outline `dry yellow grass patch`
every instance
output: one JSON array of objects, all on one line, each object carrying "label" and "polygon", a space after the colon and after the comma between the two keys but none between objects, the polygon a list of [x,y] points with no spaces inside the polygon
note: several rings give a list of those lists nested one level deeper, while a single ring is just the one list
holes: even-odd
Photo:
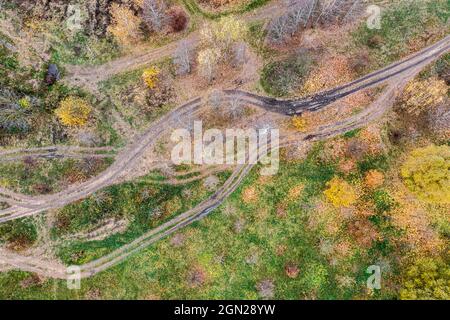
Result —
[{"label": "dry yellow grass patch", "polygon": [[285,253],[287,249],[287,246],[283,244],[281,244],[277,246],[275,250],[275,254],[278,256],[283,256]]},{"label": "dry yellow grass patch", "polygon": [[262,208],[258,210],[257,211],[256,215],[258,220],[261,221],[263,221],[267,219],[270,215],[269,208],[265,207],[267,208]]},{"label": "dry yellow grass patch", "polygon": [[291,118],[291,124],[293,128],[297,131],[301,132],[305,132],[307,131],[309,126],[309,122],[307,119],[307,118],[300,116],[295,116]]},{"label": "dry yellow grass patch", "polygon": [[365,184],[367,187],[372,189],[381,186],[384,182],[384,176],[382,172],[375,170],[369,170],[366,174],[364,180]]},{"label": "dry yellow grass patch", "polygon": [[282,218],[286,217],[287,213],[286,208],[286,204],[284,203],[280,203],[276,208],[276,215],[278,218]]},{"label": "dry yellow grass patch", "polygon": [[303,185],[305,184],[298,184],[289,190],[288,195],[288,200],[292,201],[297,200],[298,200],[305,186]]},{"label": "dry yellow grass patch", "polygon": [[245,188],[242,194],[242,200],[246,203],[248,204],[257,202],[258,198],[258,196],[256,188],[254,186],[250,186],[250,187]]}]

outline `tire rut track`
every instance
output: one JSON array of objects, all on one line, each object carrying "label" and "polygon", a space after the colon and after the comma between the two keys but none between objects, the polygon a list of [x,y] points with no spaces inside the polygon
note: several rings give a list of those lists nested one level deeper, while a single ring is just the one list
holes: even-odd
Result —
[{"label": "tire rut track", "polygon": [[[345,96],[371,86],[387,82],[389,86],[377,101],[360,114],[331,125],[322,126],[312,133],[295,135],[281,138],[280,148],[301,142],[307,142],[326,139],[363,126],[377,118],[381,117],[392,104],[396,93],[427,64],[449,50],[449,44],[450,36],[446,38],[409,58],[347,84],[305,99],[295,100],[279,100],[272,98],[264,97],[238,90],[224,90],[227,97],[240,96],[248,102],[272,112],[279,112],[280,108],[285,108],[284,113],[291,114],[288,108],[294,107],[296,112],[304,110],[316,111]],[[150,231],[126,245],[100,258],[80,266],[82,278],[93,276],[123,261],[132,254],[186,226],[205,217],[221,204],[240,184],[254,166],[252,165],[240,165],[235,169],[230,177],[221,188],[209,198],[195,207]],[[119,155],[109,172],[84,185],[81,191],[73,190],[43,199],[38,197],[32,208],[24,215],[19,212],[15,215],[0,219],[0,223],[21,217],[35,214],[47,210],[46,208],[56,207],[101,188],[114,180],[128,164],[132,164],[165,130],[168,126],[164,121],[178,119],[188,113],[192,114],[200,109],[200,99],[198,98],[178,108],[155,123],[145,134]],[[9,266],[26,271],[35,272],[48,277],[66,279],[66,267],[35,257],[26,257],[0,249],[0,263]],[[56,201],[50,204],[45,204],[46,200],[58,198],[69,194],[64,200]],[[98,178],[102,181],[97,183]],[[399,70],[394,70],[400,66]]]}]

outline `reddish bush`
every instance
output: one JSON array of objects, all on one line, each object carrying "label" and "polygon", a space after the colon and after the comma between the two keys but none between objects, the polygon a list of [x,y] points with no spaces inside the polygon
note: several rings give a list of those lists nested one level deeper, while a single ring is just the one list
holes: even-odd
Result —
[{"label": "reddish bush", "polygon": [[297,278],[298,274],[299,274],[299,270],[298,266],[293,263],[287,263],[289,264],[285,265],[285,271],[286,275],[290,278]]},{"label": "reddish bush", "polygon": [[184,10],[179,7],[173,7],[168,11],[169,23],[170,26],[173,32],[179,32],[185,29],[187,25],[188,19],[186,14]]},{"label": "reddish bush", "polygon": [[196,268],[191,270],[188,274],[187,281],[190,287],[198,287],[204,284],[206,280],[206,275],[205,271],[198,267]]}]

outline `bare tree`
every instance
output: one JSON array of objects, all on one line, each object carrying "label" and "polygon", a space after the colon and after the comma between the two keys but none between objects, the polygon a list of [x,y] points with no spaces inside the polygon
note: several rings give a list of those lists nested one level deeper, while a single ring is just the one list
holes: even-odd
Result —
[{"label": "bare tree", "polygon": [[291,38],[297,32],[302,28],[306,28],[308,25],[313,26],[320,24],[325,25],[345,23],[360,15],[364,6],[365,0],[285,0],[286,12],[282,15],[273,19],[269,25],[268,32],[268,38],[269,42],[279,44],[284,42]]},{"label": "bare tree", "polygon": [[210,93],[208,101],[212,108],[217,109],[221,107],[222,106],[223,98],[224,100],[222,92],[216,89],[215,89]]},{"label": "bare tree", "polygon": [[441,132],[444,133],[450,131],[450,107],[445,104],[441,104],[435,108],[428,110],[427,120],[428,126],[433,132],[437,133]]},{"label": "bare tree", "polygon": [[291,36],[293,32],[293,28],[292,21],[289,14],[284,14],[272,20],[269,25],[268,34],[268,39],[270,43],[280,44],[284,42]]},{"label": "bare tree", "polygon": [[319,3],[321,4],[320,13],[316,19],[315,24],[320,23],[324,25],[339,24],[350,20],[356,15],[354,14],[360,13],[360,10],[364,3],[364,1],[360,0],[323,0]]},{"label": "bare tree", "polygon": [[178,73],[176,74],[182,75],[187,74],[191,72],[191,59],[193,47],[192,43],[191,43],[186,40],[182,40],[179,44],[176,49],[173,56],[173,61],[177,68],[176,72]]},{"label": "bare tree", "polygon": [[231,97],[229,101],[229,108],[228,113],[231,119],[235,119],[243,115],[243,99],[242,95],[237,95],[232,97]]},{"label": "bare tree", "polygon": [[355,18],[363,15],[366,9],[366,1],[364,0],[355,0],[349,8],[342,19],[342,22],[345,23],[349,22],[355,19]]},{"label": "bare tree", "polygon": [[268,38],[270,42],[278,44],[285,42],[293,36],[301,28],[305,28],[313,17],[317,10],[319,0],[286,0],[286,12],[282,15],[272,20],[269,26],[268,34]]},{"label": "bare tree", "polygon": [[233,46],[233,64],[234,66],[238,66],[244,64],[246,60],[246,53],[247,47],[245,43],[243,42],[239,42]]},{"label": "bare tree", "polygon": [[292,28],[293,32],[297,31],[300,26],[305,25],[307,24],[308,20],[306,9],[303,7],[297,6],[292,9],[292,10],[289,15],[291,20]]},{"label": "bare tree", "polygon": [[152,31],[158,32],[162,30],[164,26],[167,21],[166,8],[167,10],[165,3],[161,0],[144,0],[142,5],[143,13],[143,20]]},{"label": "bare tree", "polygon": [[287,5],[289,10],[292,21],[293,26],[294,24],[296,31],[300,27],[306,27],[317,11],[319,3],[319,0],[289,0]]}]

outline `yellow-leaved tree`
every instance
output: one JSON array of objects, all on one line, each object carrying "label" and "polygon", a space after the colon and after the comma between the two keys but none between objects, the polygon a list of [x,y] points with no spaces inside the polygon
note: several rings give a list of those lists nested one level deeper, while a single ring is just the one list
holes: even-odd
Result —
[{"label": "yellow-leaved tree", "polygon": [[200,33],[203,50],[199,51],[197,58],[200,72],[210,83],[214,77],[218,63],[229,58],[234,44],[236,44],[246,37],[247,29],[246,25],[241,21],[231,16],[221,18],[218,22],[205,25],[200,31]]},{"label": "yellow-leaved tree", "polygon": [[84,99],[76,97],[68,97],[60,102],[59,107],[55,111],[56,116],[58,117],[60,122],[64,125],[69,126],[84,126],[88,120],[89,116],[92,111],[92,107]]},{"label": "yellow-leaved tree", "polygon": [[199,52],[197,59],[200,73],[204,77],[210,82],[214,79],[215,73],[219,59],[220,59],[220,53],[219,49],[215,48],[208,48]]},{"label": "yellow-leaved tree", "polygon": [[306,119],[303,117],[299,116],[295,116],[291,118],[291,123],[294,128],[298,131],[302,132],[306,131],[307,127],[308,124]]},{"label": "yellow-leaved tree", "polygon": [[226,51],[230,49],[231,45],[236,42],[243,40],[245,38],[247,31],[247,27],[242,21],[235,18],[231,16],[227,16],[220,19],[217,23],[213,23],[206,26],[202,28],[200,32],[202,41],[206,46],[211,47],[217,48],[222,51]]},{"label": "yellow-leaved tree", "polygon": [[153,89],[156,87],[160,79],[159,78],[160,74],[160,70],[158,67],[154,66],[151,67],[146,69],[145,69],[142,75],[142,78],[148,88]]},{"label": "yellow-leaved tree", "polygon": [[336,207],[348,207],[355,203],[357,199],[357,194],[354,188],[350,184],[343,180],[337,177],[335,177],[327,183],[327,188],[324,193],[328,201],[332,203]]},{"label": "yellow-leaved tree", "polygon": [[450,146],[446,145],[437,146],[435,145],[430,145],[426,147],[413,150],[401,168],[401,175],[408,189],[415,194],[421,199],[427,202],[434,203],[450,203]]},{"label": "yellow-leaved tree", "polygon": [[408,268],[403,277],[402,288],[400,291],[400,298],[403,300],[450,300],[450,267],[441,258],[420,258],[413,265]]},{"label": "yellow-leaved tree", "polygon": [[141,35],[140,29],[141,19],[135,15],[127,6],[113,3],[110,9],[111,19],[111,23],[108,28],[108,30],[116,39],[119,43],[125,46],[128,46],[136,42],[140,39]]},{"label": "yellow-leaved tree", "polygon": [[444,101],[447,94],[448,87],[444,80],[440,80],[436,78],[431,78],[424,80],[413,80],[407,84],[403,92],[402,98],[404,105],[401,107],[406,110],[408,113],[416,115],[422,111],[432,107]]}]

